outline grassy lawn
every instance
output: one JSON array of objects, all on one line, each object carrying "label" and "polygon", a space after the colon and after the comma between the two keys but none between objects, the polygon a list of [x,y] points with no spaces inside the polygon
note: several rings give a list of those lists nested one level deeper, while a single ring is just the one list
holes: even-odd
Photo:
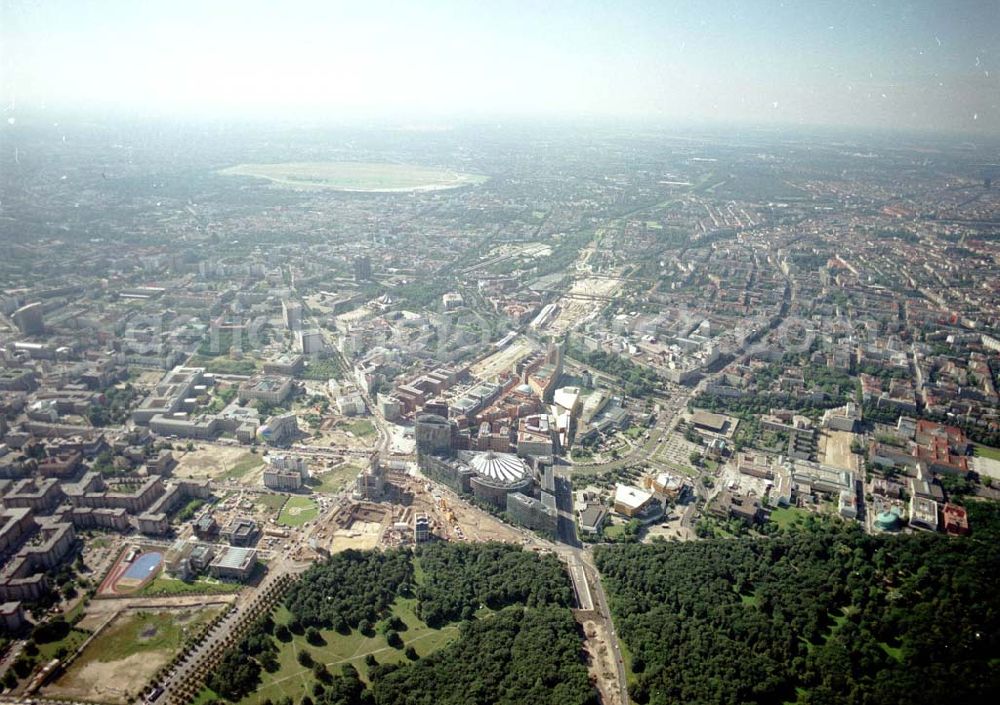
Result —
[{"label": "grassy lawn", "polygon": [[273,494],[265,493],[256,495],[253,497],[253,503],[261,507],[269,510],[275,512],[282,510],[289,498],[288,495],[280,494]]},{"label": "grassy lawn", "polygon": [[206,705],[214,701],[221,701],[221,697],[207,686],[202,688],[198,693],[190,705]]},{"label": "grassy lawn", "polygon": [[701,473],[701,471],[686,465],[669,465],[669,470],[694,478],[698,477]]},{"label": "grassy lawn", "polygon": [[879,642],[879,645],[885,653],[899,663],[903,663],[903,655],[901,647],[894,647],[885,642]]},{"label": "grassy lawn", "polygon": [[[822,643],[826,643],[835,632],[842,628],[844,624],[848,621],[847,613],[853,609],[852,607],[843,608],[838,614],[828,613],[832,621],[831,625],[820,637]],[[820,642],[815,643],[808,640],[804,636],[799,636],[798,639],[810,652],[818,646]]]},{"label": "grassy lawn", "polygon": [[375,434],[375,427],[368,419],[360,419],[359,420],[342,424],[343,429],[350,432],[355,436],[361,438],[367,437]]},{"label": "grassy lawn", "polygon": [[605,538],[612,540],[623,538],[625,534],[625,524],[616,524],[614,525],[607,525],[603,530],[603,534]]},{"label": "grassy lawn", "polygon": [[81,596],[73,607],[64,613],[64,619],[72,624],[83,614],[87,606],[87,601],[85,596]]},{"label": "grassy lawn", "polygon": [[188,364],[192,366],[205,367],[207,372],[218,374],[252,375],[257,369],[257,364],[252,360],[247,359],[235,360],[226,356],[196,355],[189,360]]},{"label": "grassy lawn", "polygon": [[206,594],[228,594],[238,591],[242,585],[235,583],[221,582],[204,579],[199,579],[189,582],[160,575],[134,595],[141,597],[179,595],[191,593]]},{"label": "grassy lawn", "polygon": [[808,695],[809,695],[810,691],[802,687],[796,687],[796,700],[784,701],[783,705],[795,705],[798,703],[805,702]]},{"label": "grassy lawn", "polygon": [[[346,635],[330,630],[321,631],[325,644],[317,646],[307,643],[304,636],[295,635],[292,641],[286,644],[279,643],[279,669],[273,673],[262,672],[262,683],[256,692],[242,701],[246,705],[258,705],[266,699],[276,702],[287,695],[297,703],[315,681],[311,671],[297,662],[297,654],[304,649],[309,651],[314,660],[326,664],[331,672],[337,674],[344,663],[351,663],[357,668],[363,679],[367,679],[367,668],[364,662],[365,656],[372,653],[380,663],[406,662],[404,651],[411,644],[422,658],[447,644],[458,635],[458,625],[449,625],[439,629],[432,629],[419,620],[414,613],[415,599],[397,598],[393,608],[393,614],[400,617],[408,628],[400,633],[405,645],[402,650],[390,647],[381,634],[368,637],[355,630]],[[287,623],[290,615],[284,607],[279,607],[274,616],[276,624]]]},{"label": "grassy lawn", "polygon": [[995,448],[977,444],[974,447],[974,455],[978,457],[983,457],[998,461],[1000,461],[1000,448]]},{"label": "grassy lawn", "polygon": [[256,454],[251,453],[247,453],[235,463],[233,467],[221,476],[219,479],[224,480],[239,480],[253,470],[264,464],[263,458]]},{"label": "grassy lawn", "polygon": [[186,503],[184,507],[177,512],[174,517],[176,521],[181,522],[190,520],[200,508],[206,504],[206,500],[199,498],[193,498]]},{"label": "grassy lawn", "polygon": [[414,582],[417,586],[424,584],[426,577],[426,573],[421,564],[421,563],[418,557],[413,560],[414,578]]},{"label": "grassy lawn", "polygon": [[278,516],[277,523],[291,527],[298,527],[315,518],[318,513],[318,507],[317,503],[308,497],[296,496],[290,496]]},{"label": "grassy lawn", "polygon": [[824,640],[827,640],[831,635],[842,627],[849,619],[842,609],[840,614],[832,614],[830,615],[833,622],[827,634],[824,635]]},{"label": "grassy lawn", "polygon": [[632,669],[633,658],[624,640],[619,639],[619,643],[625,669],[626,680],[629,685],[633,684],[638,680]]},{"label": "grassy lawn", "polygon": [[137,612],[115,622],[87,647],[73,667],[82,668],[87,661],[95,661],[107,663],[122,660],[136,653],[158,651],[174,652],[180,649],[188,633],[194,628],[212,619],[219,612],[218,607],[199,611],[181,622],[177,612]]},{"label": "grassy lawn", "polygon": [[776,523],[780,528],[785,529],[799,522],[803,521],[808,514],[807,511],[795,508],[778,508],[771,511],[770,516],[770,521]]},{"label": "grassy lawn", "polygon": [[72,628],[63,639],[45,643],[38,643],[39,655],[38,659],[40,663],[44,664],[56,657],[56,654],[65,648],[65,654],[71,654],[90,636],[89,632],[80,629]]},{"label": "grassy lawn", "polygon": [[361,468],[351,463],[344,463],[330,471],[316,477],[318,484],[310,485],[315,492],[332,494],[338,492],[354,480]]}]

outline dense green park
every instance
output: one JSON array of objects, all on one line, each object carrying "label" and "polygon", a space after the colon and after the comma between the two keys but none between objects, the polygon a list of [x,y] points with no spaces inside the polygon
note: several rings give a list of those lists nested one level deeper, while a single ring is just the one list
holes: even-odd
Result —
[{"label": "dense green park", "polygon": [[345,551],[311,567],[290,589],[281,605],[253,628],[225,657],[197,701],[204,704],[216,699],[255,705],[344,705],[373,702],[379,705],[551,703],[561,705],[597,703],[582,654],[582,634],[570,610],[572,594],[568,578],[558,558],[523,551],[520,547],[496,543],[472,544],[438,542],[415,550]]},{"label": "dense green park", "polygon": [[996,507],[978,506],[969,511],[982,528],[974,537],[957,539],[931,534],[872,537],[853,525],[837,522],[809,522],[768,539],[726,539],[599,548],[596,558],[604,579],[620,634],[631,657],[631,695],[639,704],[826,703],[887,704],[892,703],[993,702],[1000,689],[1000,595],[993,589],[1000,574],[1000,546],[996,541]]}]

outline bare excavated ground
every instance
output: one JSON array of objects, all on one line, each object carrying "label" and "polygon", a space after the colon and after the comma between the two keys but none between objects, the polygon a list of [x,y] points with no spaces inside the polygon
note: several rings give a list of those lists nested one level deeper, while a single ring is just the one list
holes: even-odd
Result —
[{"label": "bare excavated ground", "polygon": [[204,444],[189,452],[185,451],[180,452],[174,451],[179,463],[173,471],[174,477],[189,479],[216,479],[228,473],[234,473],[239,474],[243,467],[254,469],[250,466],[262,465],[262,461],[248,452],[247,448]]},{"label": "bare excavated ground", "polygon": [[137,685],[141,688],[155,672],[172,658],[173,653],[168,651],[147,651],[113,662],[89,661],[78,669],[72,669],[55,683],[45,688],[45,696],[63,699],[79,699],[125,705],[136,695]]},{"label": "bare excavated ground", "polygon": [[586,637],[584,643],[584,648],[588,656],[587,660],[588,670],[597,685],[601,698],[601,702],[605,705],[623,705],[617,682],[617,674],[614,659],[608,647],[609,637],[606,625],[601,620],[585,619],[582,623]]},{"label": "bare excavated ground", "polygon": [[821,434],[820,443],[824,463],[831,466],[856,472],[860,471],[860,457],[852,452],[851,446],[856,437],[852,432],[830,430]]}]

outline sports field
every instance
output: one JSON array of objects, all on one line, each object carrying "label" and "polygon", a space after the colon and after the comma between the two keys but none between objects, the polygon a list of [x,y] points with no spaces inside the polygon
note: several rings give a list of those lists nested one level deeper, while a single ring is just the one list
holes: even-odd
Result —
[{"label": "sports field", "polygon": [[307,497],[297,496],[293,496],[288,498],[279,515],[277,521],[280,524],[291,527],[298,527],[315,518],[318,513],[318,505],[311,499]]},{"label": "sports field", "polygon": [[225,175],[246,176],[266,179],[281,187],[300,189],[323,189],[343,191],[381,193],[434,191],[481,183],[486,180],[486,176],[461,173],[446,169],[400,164],[356,162],[291,162],[271,164],[242,164],[224,169],[218,173]]},{"label": "sports field", "polygon": [[[154,580],[160,574],[163,564],[163,554],[155,550],[141,552],[137,549],[127,548],[121,552],[115,564],[105,577],[97,592],[108,596],[115,595],[124,595],[136,592]],[[126,561],[131,556],[131,561]]]}]

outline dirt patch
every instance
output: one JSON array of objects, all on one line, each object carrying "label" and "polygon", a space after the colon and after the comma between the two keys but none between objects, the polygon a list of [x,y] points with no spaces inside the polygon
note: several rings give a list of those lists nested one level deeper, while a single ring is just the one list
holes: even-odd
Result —
[{"label": "dirt patch", "polygon": [[462,503],[456,502],[450,503],[455,519],[455,523],[461,530],[464,538],[474,541],[501,541],[511,543],[521,543],[523,536],[518,531],[487,514],[479,511],[469,509]]},{"label": "dirt patch", "polygon": [[178,458],[178,464],[173,473],[175,477],[193,479],[212,479],[220,477],[233,469],[249,453],[245,447],[234,447],[218,445],[199,445],[196,449],[190,452],[174,453]]},{"label": "dirt patch", "polygon": [[149,370],[140,373],[133,382],[135,386],[147,388],[155,387],[161,380],[163,376],[163,372],[158,370]]},{"label": "dirt patch", "polygon": [[375,441],[378,437],[374,433],[361,437],[348,433],[346,428],[341,425],[343,419],[333,418],[328,418],[322,424],[319,431],[307,443],[324,447],[329,447],[337,449],[358,450],[373,450]]},{"label": "dirt patch", "polygon": [[50,697],[73,699],[81,699],[125,705],[135,699],[138,691],[158,669],[170,660],[171,654],[167,651],[147,651],[130,656],[122,660],[106,663],[90,661],[78,669],[72,668],[54,684],[45,688],[45,696]]},{"label": "dirt patch", "polygon": [[618,687],[617,672],[614,659],[607,645],[609,640],[606,626],[601,622],[593,620],[584,620],[583,625],[585,635],[584,648],[587,654],[587,664],[589,673],[596,683],[601,695],[600,701],[606,705],[622,705],[620,691]]},{"label": "dirt patch", "polygon": [[349,529],[339,529],[334,532],[330,549],[332,553],[350,549],[363,550],[373,549],[378,546],[382,528],[381,523],[359,522],[353,522]]},{"label": "dirt patch", "polygon": [[78,622],[76,626],[81,629],[91,632],[96,631],[108,618],[108,614],[104,612],[96,612],[89,609],[88,610],[84,617]]},{"label": "dirt patch", "polygon": [[321,540],[328,535],[328,546],[331,553],[352,549],[363,550],[375,548],[379,545],[383,531],[392,516],[385,506],[366,502],[345,505],[330,515],[324,518],[318,535]]},{"label": "dirt patch", "polygon": [[822,438],[825,442],[823,450],[824,463],[830,466],[856,472],[860,470],[860,456],[851,453],[851,446],[856,436],[852,432],[831,430],[825,432]]},{"label": "dirt patch", "polygon": [[177,614],[174,620],[176,624],[184,624],[192,620],[196,615],[197,617],[197,612],[181,612]]},{"label": "dirt patch", "polygon": [[981,475],[989,476],[995,480],[1000,480],[1000,461],[994,459],[981,456],[972,458],[972,466],[975,471]]}]

